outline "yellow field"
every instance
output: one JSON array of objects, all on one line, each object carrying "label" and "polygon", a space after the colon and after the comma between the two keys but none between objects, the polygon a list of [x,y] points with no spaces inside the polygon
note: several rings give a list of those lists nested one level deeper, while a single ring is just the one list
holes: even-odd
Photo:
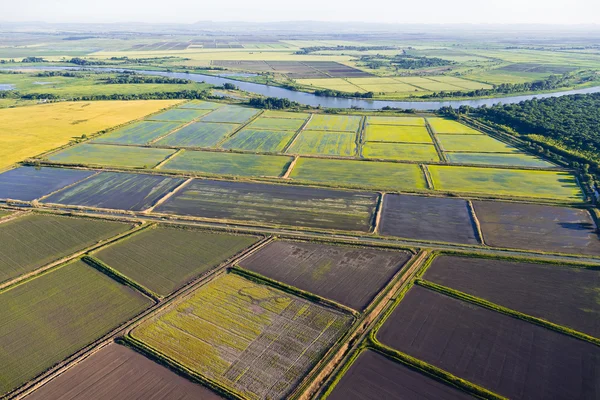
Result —
[{"label": "yellow field", "polygon": [[0,109],[0,168],[4,168],[14,163],[68,143],[73,137],[91,134],[136,119],[181,102],[177,100],[159,100],[157,101],[108,101],[86,102],[64,102],[6,109]]}]

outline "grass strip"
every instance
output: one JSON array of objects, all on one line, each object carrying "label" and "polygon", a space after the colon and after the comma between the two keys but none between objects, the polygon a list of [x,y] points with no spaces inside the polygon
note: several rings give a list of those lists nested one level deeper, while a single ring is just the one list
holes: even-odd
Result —
[{"label": "grass strip", "polygon": [[594,337],[578,331],[562,326],[543,319],[532,316],[507,308],[477,297],[440,285],[420,279],[416,279],[415,284],[448,296],[497,312],[556,331],[557,332],[600,346],[600,339]]}]

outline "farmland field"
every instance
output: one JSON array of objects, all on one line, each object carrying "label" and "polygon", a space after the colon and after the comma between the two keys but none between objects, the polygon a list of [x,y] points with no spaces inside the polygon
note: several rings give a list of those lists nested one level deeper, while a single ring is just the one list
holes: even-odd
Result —
[{"label": "farmland field", "polygon": [[337,156],[352,156],[356,155],[356,133],[344,132],[322,131],[316,131],[302,130],[287,151],[287,153],[294,154],[328,155]]},{"label": "farmland field", "polygon": [[502,165],[520,167],[531,167],[552,168],[557,166],[549,162],[535,156],[523,153],[485,153],[469,152],[467,153],[455,152],[445,153],[445,156],[450,163],[478,164],[483,165]]},{"label": "farmland field", "polygon": [[[334,391],[326,398],[330,400],[366,400],[401,399],[408,398],[434,400],[439,399],[449,400],[474,399],[470,395],[430,377],[400,363],[396,362],[377,352],[370,350],[365,350],[358,357],[336,385]],[[409,398],[404,396],[410,394]]]},{"label": "farmland field", "polygon": [[596,226],[588,211],[579,209],[528,204],[474,201],[473,205],[479,220],[486,243],[493,246],[508,248],[520,248],[525,249],[594,255],[600,255],[600,239],[596,231]]},{"label": "farmland field", "polygon": [[48,160],[61,163],[70,164],[95,165],[121,167],[151,168],[163,161],[164,159],[173,154],[176,150],[124,146],[120,146],[96,144],[84,144],[74,146],[48,156]]},{"label": "farmland field", "polygon": [[359,128],[361,120],[361,116],[334,115],[314,114],[306,127],[307,130],[322,131],[351,132],[357,132]]},{"label": "farmland field", "polygon": [[483,258],[448,256],[438,256],[427,270],[423,279],[475,296],[514,310],[550,321],[600,338],[600,305],[596,295],[600,290],[600,270],[537,263],[517,262]]},{"label": "farmland field", "polygon": [[0,209],[0,219],[8,216],[12,214],[12,212],[13,211],[9,210]]},{"label": "farmland field", "polygon": [[412,196],[391,194],[386,194],[384,198],[380,226],[380,234],[419,240],[472,244],[478,243],[468,209],[467,201],[460,199]]},{"label": "farmland field", "polygon": [[3,350],[0,354],[0,394],[5,393],[24,383],[103,335],[151,305],[151,301],[128,287],[118,283],[80,261],[77,261],[0,293],[0,343]]},{"label": "farmland field", "polygon": [[433,144],[399,143],[388,143],[368,142],[363,145],[362,155],[366,158],[375,159],[402,160],[411,161],[439,161],[439,157]]},{"label": "farmland field", "polygon": [[305,121],[301,119],[281,118],[274,118],[272,117],[268,118],[260,117],[253,121],[248,125],[249,128],[257,130],[274,130],[279,131],[281,130],[296,131],[301,128]]},{"label": "farmland field", "polygon": [[435,190],[493,195],[552,199],[573,202],[581,202],[584,197],[575,177],[567,172],[555,171],[543,171],[470,167],[454,166],[431,165],[427,167],[430,172]]},{"label": "farmland field", "polygon": [[119,242],[99,250],[93,254],[104,263],[158,294],[166,296],[194,278],[208,271],[219,264],[257,241],[257,237],[227,234],[181,228],[158,227],[145,230]]},{"label": "farmland field", "polygon": [[251,124],[250,127],[242,129],[220,146],[223,148],[228,149],[236,149],[260,152],[282,152],[285,147],[293,137],[295,133],[294,131],[280,131],[257,129],[254,128],[254,124]]},{"label": "farmland field", "polygon": [[517,149],[500,141],[486,135],[476,135],[442,134],[438,134],[437,139],[443,151],[450,152],[454,151],[459,152],[476,152],[483,153],[487,152],[492,153],[512,153],[517,152]]},{"label": "farmland field", "polygon": [[415,126],[425,126],[425,122],[424,118],[418,117],[398,117],[376,116],[370,116],[366,118],[369,125],[386,125]]},{"label": "farmland field", "polygon": [[378,293],[410,258],[410,253],[402,251],[386,251],[378,249],[361,248],[305,242],[295,242],[278,240],[270,243],[265,247],[240,262],[240,266],[270,278],[335,301],[357,310],[364,310]]},{"label": "farmland field", "polygon": [[253,183],[201,180],[195,180],[159,206],[155,211],[170,214],[187,215],[206,218],[248,221],[263,223],[357,231],[368,231],[377,199],[377,194],[364,192],[349,192],[315,188]]},{"label": "farmland field", "polygon": [[219,108],[207,115],[200,120],[203,122],[212,122],[231,123],[235,123],[239,124],[244,123],[259,112],[259,110],[237,106],[230,105],[226,105]]},{"label": "farmland field", "polygon": [[417,164],[408,164],[343,160],[308,158],[300,157],[289,176],[293,179],[303,181],[341,186],[372,188],[381,190],[385,189],[396,190],[426,190],[426,184],[425,177]]},{"label": "farmland field", "polygon": [[150,101],[108,101],[86,102],[63,102],[31,106],[0,109],[0,125],[5,131],[0,137],[0,168],[6,167],[14,163],[50,150],[66,144],[75,136],[90,135],[99,131],[134,120],[161,109],[178,103],[178,100]]},{"label": "farmland field", "polygon": [[427,118],[427,121],[432,129],[436,134],[484,134],[458,122],[451,120],[440,118]]},{"label": "farmland field", "polygon": [[49,263],[60,259],[101,241],[124,232],[132,228],[131,224],[94,219],[37,214],[29,214],[0,224],[0,283],[32,271]]},{"label": "farmland field", "polygon": [[288,112],[284,111],[270,110],[266,110],[261,116],[261,118],[276,118],[280,119],[284,118],[289,119],[300,119],[304,121],[309,115],[308,113]]},{"label": "farmland field", "polygon": [[249,281],[233,274],[227,274],[197,289],[193,295],[165,313],[146,322],[132,331],[132,336],[187,367],[250,399],[273,398],[285,398],[295,387],[312,367],[350,326],[352,320],[350,316],[314,304],[276,289]]},{"label": "farmland field", "polygon": [[31,201],[86,178],[94,174],[94,171],[52,168],[20,167],[0,174],[0,199],[9,199],[25,201]]},{"label": "farmland field", "polygon": [[127,126],[123,128],[110,132],[93,140],[92,143],[128,144],[144,145],[158,138],[167,134],[183,124],[179,122],[142,121]]},{"label": "farmland field", "polygon": [[208,123],[206,122],[195,122],[163,138],[156,142],[157,145],[179,147],[212,147],[217,145],[222,139],[236,130],[240,126],[236,124]]},{"label": "farmland field", "polygon": [[600,347],[522,320],[461,301],[415,285],[408,292],[377,333],[378,339],[385,344],[508,398],[515,399],[548,398],[572,398],[575,393],[578,398],[597,398],[599,393],[597,377],[600,360]]},{"label": "farmland field", "polygon": [[184,378],[165,367],[148,359],[137,352],[127,347],[111,343],[24,398],[28,400],[92,400],[115,399],[144,400],[148,399],[159,400],[177,399],[182,400],[218,400],[222,399],[219,395],[200,385],[194,383]]},{"label": "farmland field", "polygon": [[179,178],[172,178],[156,175],[119,173],[113,172],[103,172],[87,180],[69,188],[59,191],[43,200],[48,203],[125,210],[140,211],[150,207],[163,196],[186,180]]},{"label": "farmland field", "polygon": [[161,167],[161,169],[204,173],[209,174],[221,174],[239,176],[267,176],[278,177],[282,175],[291,161],[292,157],[282,156],[230,153],[225,152],[186,151],[182,154],[179,154]]},{"label": "farmland field", "polygon": [[178,109],[199,109],[201,110],[205,109],[209,110],[213,110],[223,106],[223,104],[206,101],[197,100],[193,100],[188,102],[187,102],[179,106]]},{"label": "farmland field", "polygon": [[193,120],[197,119],[205,115],[212,110],[206,109],[191,109],[171,109],[161,113],[153,115],[147,118],[147,120],[156,121],[172,121],[189,122]]},{"label": "farmland field", "polygon": [[409,126],[379,125],[368,124],[365,133],[365,141],[370,142],[396,142],[419,143],[424,143],[433,144],[431,137],[425,127],[417,126]]}]

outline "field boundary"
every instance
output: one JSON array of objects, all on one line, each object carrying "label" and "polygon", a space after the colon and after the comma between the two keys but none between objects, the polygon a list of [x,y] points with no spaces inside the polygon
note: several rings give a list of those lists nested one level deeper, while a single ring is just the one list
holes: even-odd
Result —
[{"label": "field boundary", "polygon": [[47,198],[57,193],[70,188],[85,181],[94,177],[98,176],[102,171],[96,171],[96,172],[87,177],[81,179],[73,183],[60,188],[53,191],[34,200],[30,203],[34,204]]},{"label": "field boundary", "polygon": [[384,192],[380,192],[378,198],[374,213],[373,212],[372,232],[370,233],[376,234],[380,233],[379,232],[380,224],[382,217],[384,202],[384,197],[386,193]]},{"label": "field boundary", "polygon": [[477,239],[482,245],[487,246],[484,237],[480,222],[476,213],[475,209],[471,200],[466,200],[468,210],[470,219]]},{"label": "field boundary", "polygon": [[[437,136],[434,131],[429,122],[428,118],[424,118],[425,122],[425,126],[431,138],[439,158],[442,164],[449,164],[447,159],[446,159],[444,151],[441,145],[438,140]],[[451,164],[454,165],[456,164]]]},{"label": "field boundary", "polygon": [[258,119],[260,116],[264,114],[264,110],[257,110],[260,112],[258,112],[253,116],[249,118],[246,122],[241,124],[235,129],[230,133],[222,137],[213,147],[217,148],[221,148],[222,144],[223,144],[227,141],[233,137],[239,132],[244,129],[254,121]]},{"label": "field boundary", "polygon": [[282,179],[291,179],[290,176],[296,164],[300,157],[298,155],[294,155],[293,158],[293,159],[288,165],[285,173],[283,174]]},{"label": "field boundary", "polygon": [[183,149],[179,149],[174,152],[166,157],[164,159],[150,169],[154,169],[158,170],[159,169],[173,159],[185,152],[185,150]]},{"label": "field boundary", "polygon": [[426,164],[419,164],[419,166],[424,176],[426,182],[427,188],[428,189],[433,191],[436,190],[431,176]]},{"label": "field boundary", "polygon": [[306,126],[309,124],[313,117],[314,116],[311,112],[302,125],[296,132],[284,147],[281,151],[281,153],[286,154],[290,154],[288,153],[287,153],[289,149],[294,143],[297,139],[301,133],[301,132],[305,130]]},{"label": "field boundary", "polygon": [[140,212],[144,213],[149,213],[153,212],[155,208],[159,206],[165,202],[174,195],[194,180],[194,178],[189,178],[183,182],[179,185],[174,188],[159,199],[150,207],[147,209]]}]

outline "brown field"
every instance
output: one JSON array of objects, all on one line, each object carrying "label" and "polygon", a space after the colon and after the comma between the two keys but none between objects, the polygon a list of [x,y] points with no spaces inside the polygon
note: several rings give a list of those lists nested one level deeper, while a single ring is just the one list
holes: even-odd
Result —
[{"label": "brown field", "polygon": [[275,280],[341,303],[357,310],[365,309],[376,295],[410,258],[410,254],[403,251],[387,251],[375,249],[301,242],[275,241],[240,262],[240,266]]},{"label": "brown field", "polygon": [[508,398],[515,399],[596,399],[600,396],[600,347],[590,343],[499,313],[458,300],[419,286],[413,286],[377,333],[378,339],[385,344]]},{"label": "brown field", "polygon": [[166,368],[146,358],[130,348],[112,343],[107,346],[27,396],[26,400],[99,400],[103,399],[152,400],[169,400],[173,399],[182,400],[218,400],[222,397],[202,386],[189,381]]}]

